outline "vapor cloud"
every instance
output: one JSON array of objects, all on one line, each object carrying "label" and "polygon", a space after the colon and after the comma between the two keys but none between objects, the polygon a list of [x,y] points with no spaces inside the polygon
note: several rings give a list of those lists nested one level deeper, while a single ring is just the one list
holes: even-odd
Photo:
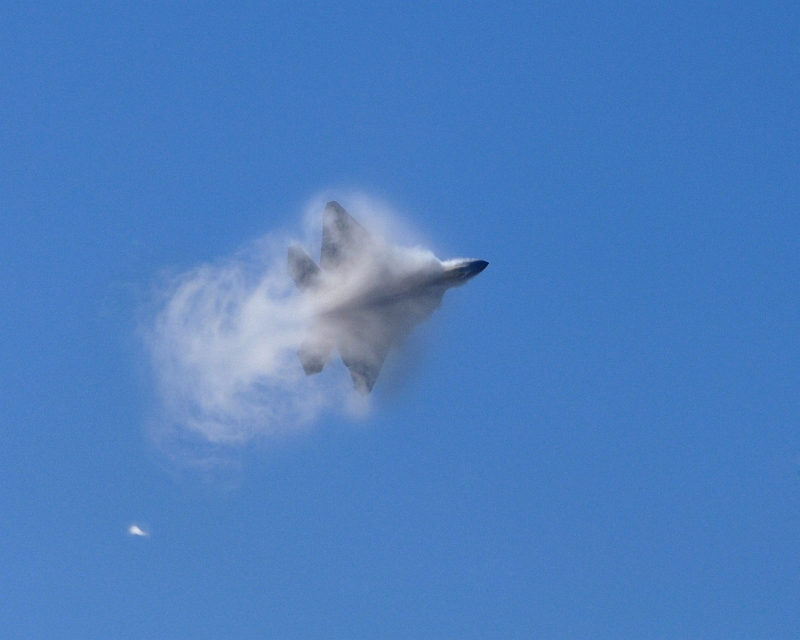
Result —
[{"label": "vapor cloud", "polygon": [[[158,291],[157,301],[143,329],[159,402],[154,434],[157,439],[193,439],[206,444],[237,445],[256,439],[291,434],[312,424],[322,411],[364,407],[365,400],[354,400],[350,376],[335,357],[322,374],[306,377],[297,355],[313,321],[320,302],[300,293],[287,273],[286,249],[295,238],[267,235],[225,260],[199,266],[168,280]],[[410,237],[386,208],[363,196],[347,199],[354,215],[373,231],[377,231],[391,251],[393,269],[402,269],[404,264],[417,264],[422,257],[440,264],[430,252],[419,249],[405,249],[395,245],[396,239]],[[306,234],[299,242],[310,249],[318,247],[324,198],[311,202],[304,218]],[[354,275],[355,279],[380,278],[380,266],[366,261],[365,271]]]},{"label": "vapor cloud", "polygon": [[306,378],[298,362],[296,354],[309,320],[309,311],[286,274],[285,253],[273,238],[265,238],[233,257],[215,264],[202,265],[177,277],[168,285],[147,337],[162,412],[160,428],[174,436],[193,435],[212,443],[240,443],[260,435],[277,435],[310,423],[322,407],[327,395],[319,380]]}]

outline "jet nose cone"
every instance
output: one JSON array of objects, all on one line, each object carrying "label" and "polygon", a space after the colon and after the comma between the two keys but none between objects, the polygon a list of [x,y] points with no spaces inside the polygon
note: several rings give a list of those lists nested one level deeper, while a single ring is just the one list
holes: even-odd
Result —
[{"label": "jet nose cone", "polygon": [[443,280],[450,284],[447,286],[458,286],[469,280],[479,274],[488,266],[488,262],[481,260],[476,260],[467,259],[455,261],[454,265],[450,266],[443,275]]},{"label": "jet nose cone", "polygon": [[473,277],[477,275],[483,271],[487,267],[489,263],[483,260],[473,260],[469,265],[469,277]]}]

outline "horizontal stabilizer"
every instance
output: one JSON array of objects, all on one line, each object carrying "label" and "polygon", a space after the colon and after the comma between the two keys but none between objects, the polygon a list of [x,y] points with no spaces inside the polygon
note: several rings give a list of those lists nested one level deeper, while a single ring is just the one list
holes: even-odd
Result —
[{"label": "horizontal stabilizer", "polygon": [[321,372],[325,365],[329,360],[333,345],[333,341],[325,335],[313,329],[298,351],[298,356],[302,365],[306,375],[312,375]]}]

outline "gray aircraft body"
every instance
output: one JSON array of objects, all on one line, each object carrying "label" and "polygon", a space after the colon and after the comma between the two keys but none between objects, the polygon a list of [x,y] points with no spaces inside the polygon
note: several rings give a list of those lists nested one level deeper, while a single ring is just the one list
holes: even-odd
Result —
[{"label": "gray aircraft body", "polygon": [[390,246],[370,234],[336,202],[328,202],[324,211],[320,267],[299,244],[288,248],[288,271],[298,288],[309,296],[314,312],[314,320],[298,354],[306,375],[318,374],[328,361],[335,346],[349,371],[356,390],[367,395],[372,389],[389,350],[403,341],[416,324],[427,319],[440,304],[446,289],[461,285],[485,269],[488,263],[482,260],[466,259],[440,261],[431,252]]}]

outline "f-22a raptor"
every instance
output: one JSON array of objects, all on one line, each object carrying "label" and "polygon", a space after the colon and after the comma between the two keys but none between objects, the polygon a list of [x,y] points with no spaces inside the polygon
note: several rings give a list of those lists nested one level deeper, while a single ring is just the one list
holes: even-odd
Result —
[{"label": "f-22a raptor", "polygon": [[403,341],[417,324],[427,319],[440,304],[446,289],[462,285],[485,269],[488,263],[482,260],[464,259],[440,261],[430,251],[390,246],[371,234],[337,203],[329,201],[324,209],[320,267],[316,264],[303,247],[292,244],[288,250],[288,271],[298,288],[309,296],[314,319],[297,355],[307,375],[319,373],[328,361],[334,345],[351,375],[355,390],[365,395],[371,392],[389,350]]}]

